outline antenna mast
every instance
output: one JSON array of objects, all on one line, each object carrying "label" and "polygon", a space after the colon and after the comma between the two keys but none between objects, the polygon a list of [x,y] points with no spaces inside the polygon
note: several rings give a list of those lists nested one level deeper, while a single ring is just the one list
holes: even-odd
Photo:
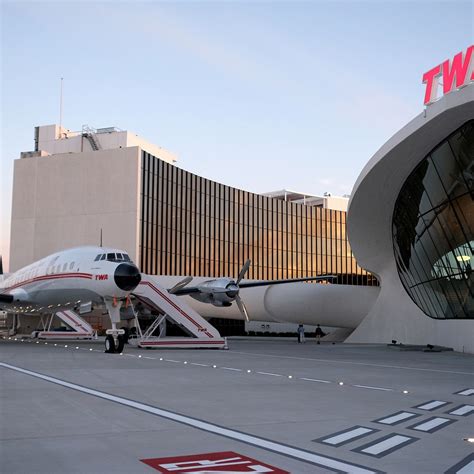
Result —
[{"label": "antenna mast", "polygon": [[62,132],[62,123],[63,103],[63,77],[61,77],[60,84],[60,101],[59,128],[59,138],[61,138]]},{"label": "antenna mast", "polygon": [[103,232],[101,227],[100,232],[100,247],[103,247]]}]

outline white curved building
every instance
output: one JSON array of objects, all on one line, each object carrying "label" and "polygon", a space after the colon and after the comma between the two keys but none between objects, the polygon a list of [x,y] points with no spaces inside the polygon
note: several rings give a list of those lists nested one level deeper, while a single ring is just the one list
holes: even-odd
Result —
[{"label": "white curved building", "polygon": [[348,210],[348,234],[353,252],[360,265],[377,276],[381,285],[380,293],[370,311],[346,342],[387,342],[394,340],[406,344],[428,344],[448,346],[460,351],[474,352],[474,276],[472,272],[474,241],[474,84],[471,82],[428,105],[426,109],[391,138],[370,160],[361,173],[354,187]]}]

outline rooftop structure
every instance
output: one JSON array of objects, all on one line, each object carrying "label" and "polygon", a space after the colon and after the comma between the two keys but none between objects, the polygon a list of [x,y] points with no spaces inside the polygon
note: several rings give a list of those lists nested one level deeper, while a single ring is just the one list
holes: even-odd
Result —
[{"label": "rooftop structure", "polygon": [[158,157],[164,161],[172,164],[177,161],[177,157],[169,151],[159,146],[153,144],[131,132],[122,130],[116,127],[98,128],[96,129],[84,124],[81,131],[72,131],[58,125],[48,125],[35,127],[34,141],[35,145],[34,151],[21,152],[21,158],[55,155],[67,153],[79,153],[103,150],[112,150],[137,146],[146,152]]},{"label": "rooftop structure", "polygon": [[271,198],[308,206],[321,207],[319,208],[346,211],[350,196],[346,195],[342,196],[333,196],[329,193],[326,193],[322,196],[318,196],[306,193],[297,192],[298,191],[284,189],[265,193],[263,195]]}]

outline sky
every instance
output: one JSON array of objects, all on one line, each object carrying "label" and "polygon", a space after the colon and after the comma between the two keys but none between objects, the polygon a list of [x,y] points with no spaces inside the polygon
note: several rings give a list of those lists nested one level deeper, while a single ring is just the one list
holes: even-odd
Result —
[{"label": "sky", "polygon": [[32,150],[34,126],[59,123],[60,80],[63,76],[63,127],[80,131],[84,123],[97,128],[113,126],[132,131],[178,155],[178,166],[222,183],[254,192],[265,192],[284,188],[318,195],[329,192],[335,195],[350,194],[359,173],[373,154],[397,131],[423,110],[422,74],[474,43],[474,1],[295,1],[111,1],[53,2],[0,0],[1,31],[0,202],[0,251],[8,268],[13,161],[24,151]]}]

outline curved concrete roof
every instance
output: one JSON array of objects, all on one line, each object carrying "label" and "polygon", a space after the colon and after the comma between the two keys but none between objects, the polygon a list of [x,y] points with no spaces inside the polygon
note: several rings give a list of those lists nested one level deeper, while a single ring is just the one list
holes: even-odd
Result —
[{"label": "curved concrete roof", "polygon": [[416,117],[384,144],[370,160],[360,174],[353,189],[349,204],[347,230],[352,250],[359,264],[364,268],[380,277],[386,268],[394,258],[392,240],[392,218],[395,202],[402,187],[409,175],[431,150],[468,120],[474,119],[474,83],[441,98],[430,106],[421,114]]}]

